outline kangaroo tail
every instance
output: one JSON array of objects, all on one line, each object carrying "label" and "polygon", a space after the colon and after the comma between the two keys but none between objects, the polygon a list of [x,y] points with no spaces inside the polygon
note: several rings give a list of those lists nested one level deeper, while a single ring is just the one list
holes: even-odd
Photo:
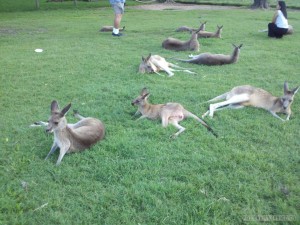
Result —
[{"label": "kangaroo tail", "polygon": [[208,131],[212,133],[216,138],[218,138],[218,134],[203,120],[198,117],[192,113],[187,111],[186,115],[187,117],[191,117],[195,119],[199,122],[204,126],[206,127]]}]

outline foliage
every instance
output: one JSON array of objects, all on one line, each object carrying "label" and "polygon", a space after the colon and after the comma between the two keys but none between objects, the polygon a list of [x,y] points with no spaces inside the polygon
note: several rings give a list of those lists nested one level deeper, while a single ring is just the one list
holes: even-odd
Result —
[{"label": "foliage", "polygon": [[[167,138],[176,130],[172,127],[162,128],[159,121],[137,120],[132,116],[136,110],[130,103],[138,94],[141,88],[147,86],[151,93],[150,101],[154,103],[180,102],[188,109],[200,116],[208,107],[205,101],[222,93],[237,85],[248,84],[261,87],[278,96],[282,94],[283,82],[287,79],[292,87],[299,85],[299,68],[298,64],[299,32],[280,40],[268,38],[266,34],[257,31],[265,28],[274,11],[254,11],[246,9],[235,10],[203,11],[144,11],[128,8],[122,22],[126,27],[126,36],[114,39],[110,33],[98,33],[99,28],[103,25],[111,25],[113,18],[112,9],[34,11],[30,12],[0,13],[0,61],[1,143],[0,224],[216,224],[246,224],[246,220],[257,215],[291,215],[295,218],[299,201],[299,156],[300,96],[296,96],[293,106],[293,114],[290,121],[283,123],[263,110],[252,108],[234,111],[226,110],[216,113],[214,119],[206,119],[219,135],[218,140],[192,119],[181,122],[187,129],[179,138],[172,140]],[[237,64],[215,67],[179,64],[197,71],[197,76],[178,72],[173,78],[138,74],[137,69],[142,55],[159,54],[175,62],[171,57],[187,58],[191,52],[171,52],[161,48],[161,41],[170,36],[187,40],[191,34],[173,32],[180,25],[198,26],[200,21],[207,21],[206,30],[214,30],[217,24],[224,25],[222,39],[201,39],[201,52],[228,53],[232,51],[231,43],[243,44],[240,60]],[[50,102],[56,98],[62,106],[70,103],[84,115],[98,117],[105,123],[107,131],[105,140],[85,152],[66,155],[59,167],[54,166],[59,153],[54,154],[48,161],[44,160],[52,144],[52,135],[46,135],[41,128],[28,128],[33,121],[46,120],[50,112]],[[297,30],[300,26],[297,12],[290,11],[288,20]],[[35,48],[43,48],[43,53],[34,53]],[[67,117],[69,122],[75,121],[70,112]]]},{"label": "foliage", "polygon": [[[175,2],[189,3],[206,4],[229,5],[244,6],[249,6],[253,4],[254,1],[252,0],[179,0]],[[296,0],[288,0],[287,2],[286,0],[287,7],[296,8],[300,9],[300,1]],[[275,7],[277,3],[277,1],[270,0],[268,1],[270,5],[270,6]]]}]

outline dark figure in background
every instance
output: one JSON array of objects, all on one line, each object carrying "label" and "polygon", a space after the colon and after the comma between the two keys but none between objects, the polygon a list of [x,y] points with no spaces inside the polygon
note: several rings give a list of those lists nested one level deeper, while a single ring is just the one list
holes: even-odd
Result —
[{"label": "dark figure in background", "polygon": [[278,1],[277,8],[275,9],[277,9],[273,17],[272,22],[268,24],[268,36],[271,37],[282,38],[282,36],[286,34],[288,30],[288,23],[287,16],[286,5],[284,1]]}]

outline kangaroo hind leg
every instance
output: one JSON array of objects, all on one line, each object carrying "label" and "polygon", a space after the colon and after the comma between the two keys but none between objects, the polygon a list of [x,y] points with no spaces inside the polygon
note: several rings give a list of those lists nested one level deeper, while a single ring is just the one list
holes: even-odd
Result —
[{"label": "kangaroo hind leg", "polygon": [[169,120],[169,123],[176,127],[178,130],[177,132],[170,136],[170,138],[175,138],[180,134],[185,131],[186,128],[185,128],[180,125],[179,124],[177,120]]},{"label": "kangaroo hind leg", "polygon": [[208,115],[212,118],[215,111],[218,109],[220,110],[226,108],[240,108],[241,106],[241,104],[240,103],[248,101],[250,98],[248,94],[243,94],[239,95],[236,95],[225,101],[213,104],[210,104],[209,111],[204,114],[205,115],[210,114]]},{"label": "kangaroo hind leg", "polygon": [[75,110],[73,110],[73,113],[74,117],[80,120],[84,119],[86,118],[79,114],[79,111]]}]

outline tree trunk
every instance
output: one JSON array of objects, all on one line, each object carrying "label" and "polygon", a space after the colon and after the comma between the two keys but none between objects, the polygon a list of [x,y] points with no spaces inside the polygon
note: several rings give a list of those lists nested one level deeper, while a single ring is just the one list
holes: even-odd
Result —
[{"label": "tree trunk", "polygon": [[256,8],[260,8],[267,9],[269,7],[268,0],[254,0],[253,5],[252,3],[251,8],[256,9]]},{"label": "tree trunk", "polygon": [[35,1],[36,5],[36,9],[39,9],[39,0],[37,0]]}]

